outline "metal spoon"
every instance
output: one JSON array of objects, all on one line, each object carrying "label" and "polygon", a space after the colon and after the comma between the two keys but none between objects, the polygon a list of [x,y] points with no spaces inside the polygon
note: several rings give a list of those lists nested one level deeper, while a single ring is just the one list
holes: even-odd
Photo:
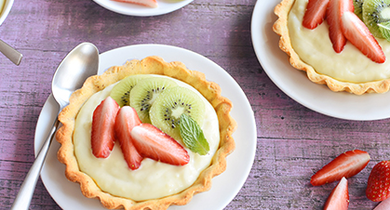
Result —
[{"label": "metal spoon", "polygon": [[[99,54],[96,46],[90,43],[82,43],[75,47],[63,60],[60,64],[55,73],[52,80],[52,93],[55,99],[58,103],[60,107],[59,112],[66,106],[69,104],[70,95],[76,90],[80,88],[86,79],[90,76],[97,74],[99,62]],[[24,181],[16,198],[11,208],[14,210],[28,210],[32,196],[34,192],[37,181],[49,147],[53,137],[59,125],[58,117],[56,118],[49,135],[44,143]]]},{"label": "metal spoon", "polygon": [[14,64],[19,65],[22,59],[23,55],[12,47],[0,39],[0,52],[1,52],[10,60],[14,63]]}]

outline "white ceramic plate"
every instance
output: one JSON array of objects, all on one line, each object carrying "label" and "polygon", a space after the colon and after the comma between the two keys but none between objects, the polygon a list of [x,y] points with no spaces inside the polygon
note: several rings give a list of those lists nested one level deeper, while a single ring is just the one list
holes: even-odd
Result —
[{"label": "white ceramic plate", "polygon": [[0,1],[1,2],[5,1],[4,2],[4,5],[2,10],[0,14],[0,25],[4,22],[9,13],[10,12],[14,2],[14,0],[2,0],[4,1]]},{"label": "white ceramic plate", "polygon": [[343,92],[338,93],[333,92],[324,85],[319,85],[312,82],[308,79],[303,71],[296,70],[289,64],[287,55],[278,48],[279,36],[273,32],[272,27],[277,18],[273,11],[275,6],[282,0],[268,0],[266,1],[257,1],[253,12],[251,25],[252,41],[257,57],[266,73],[279,88],[291,98],[310,109],[332,117],[350,120],[373,120],[384,119],[390,117],[390,93],[380,94],[367,94],[359,96]]},{"label": "white ceramic plate", "polygon": [[192,2],[194,0],[157,0],[158,6],[157,8],[150,8],[148,7],[135,4],[119,2],[111,0],[94,0],[96,3],[105,8],[114,12],[121,14],[132,16],[154,16],[166,14],[174,11],[179,9]]},{"label": "white ceramic plate", "polygon": [[[246,180],[252,166],[256,150],[257,136],[255,121],[253,112],[249,103],[243,91],[231,76],[219,66],[210,60],[196,53],[181,48],[163,45],[135,45],[111,50],[100,55],[100,64],[99,75],[111,66],[116,65],[123,65],[127,59],[141,59],[148,56],[157,55],[163,58],[168,62],[175,61],[180,61],[184,63],[188,69],[202,71],[208,80],[218,83],[221,87],[222,91],[222,95],[230,99],[234,105],[231,115],[237,121],[238,127],[233,136],[236,141],[236,148],[234,152],[228,156],[226,171],[213,179],[213,185],[210,191],[195,195],[191,202],[187,205],[183,206],[171,206],[169,210],[177,210],[181,209],[190,210],[209,209],[214,210],[223,209],[235,196],[239,191]],[[54,141],[50,147],[47,159],[41,173],[41,177],[46,188],[56,202],[64,209],[76,210],[104,209],[98,200],[85,198],[81,193],[78,184],[68,181],[65,176],[65,166],[58,161],[56,157],[56,153],[59,147],[59,143]],[[38,120],[35,136],[35,153],[37,153],[42,144],[58,112],[58,107],[51,95],[47,100],[42,110]]]}]

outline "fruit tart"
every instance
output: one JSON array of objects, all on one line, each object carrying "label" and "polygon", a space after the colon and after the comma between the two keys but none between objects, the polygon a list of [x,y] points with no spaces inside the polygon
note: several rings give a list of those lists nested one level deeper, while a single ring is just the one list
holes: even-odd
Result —
[{"label": "fruit tart", "polygon": [[191,200],[194,194],[209,190],[211,186],[211,179],[226,169],[226,156],[234,150],[235,145],[232,135],[237,125],[230,115],[232,104],[227,98],[222,97],[220,88],[217,84],[207,81],[203,73],[189,70],[180,62],[167,63],[161,57],[151,56],[140,60],[127,61],[124,66],[113,66],[101,75],[88,78],[81,89],[72,94],[69,105],[59,114],[59,119],[63,125],[56,134],[56,139],[61,145],[57,155],[60,162],[66,165],[65,175],[71,181],[79,183],[83,194],[89,198],[98,198],[106,208],[143,209],[165,209],[172,205],[185,205]]},{"label": "fruit tart", "polygon": [[381,93],[388,92],[390,85],[390,67],[389,63],[390,51],[390,32],[390,21],[388,14],[390,1],[376,0],[284,0],[275,7],[274,11],[278,18],[272,29],[280,36],[279,47],[288,54],[291,65],[297,69],[305,71],[308,78],[314,83],[327,85],[333,91],[345,91],[359,95],[372,92]]}]

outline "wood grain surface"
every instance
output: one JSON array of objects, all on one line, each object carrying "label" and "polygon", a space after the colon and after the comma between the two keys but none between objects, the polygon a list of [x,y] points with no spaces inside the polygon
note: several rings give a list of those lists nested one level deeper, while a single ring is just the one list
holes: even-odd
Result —
[{"label": "wood grain surface", "polygon": [[[94,43],[103,52],[119,47],[136,44],[165,44],[185,48],[201,54],[217,63],[229,73],[240,85],[248,97],[255,115],[257,127],[257,150],[252,169],[246,182],[238,194],[225,209],[229,210],[244,209],[322,209],[327,197],[336,183],[315,187],[309,185],[310,177],[324,165],[343,152],[354,149],[366,150],[371,156],[371,161],[363,171],[354,177],[349,179],[350,209],[373,209],[377,203],[368,200],[365,195],[366,183],[371,169],[379,161],[389,159],[390,153],[389,132],[390,120],[366,121],[352,121],[337,119],[320,114],[306,108],[284,94],[266,75],[257,59],[252,46],[250,22],[256,0],[196,0],[183,8],[169,14],[152,17],[135,17],[118,14],[107,10],[90,0],[15,0],[13,7],[7,19],[0,27],[0,38],[23,53],[24,57],[20,66],[16,66],[0,54],[0,209],[9,209],[27,172],[34,161],[34,137],[36,123],[43,105],[49,95],[52,76],[59,63],[72,48],[84,41]],[[31,209],[61,209],[51,197],[39,179],[31,205]]]}]

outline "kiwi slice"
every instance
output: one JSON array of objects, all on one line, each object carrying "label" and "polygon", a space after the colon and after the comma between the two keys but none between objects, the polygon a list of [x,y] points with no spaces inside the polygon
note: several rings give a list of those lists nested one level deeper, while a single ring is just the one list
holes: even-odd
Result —
[{"label": "kiwi slice", "polygon": [[366,25],[372,34],[374,36],[378,38],[383,38],[383,36],[378,25],[379,24],[390,21],[390,0],[364,0],[363,5],[363,20]]},{"label": "kiwi slice", "polygon": [[158,97],[153,104],[150,111],[150,117],[152,124],[160,129],[172,137],[177,140],[182,140],[179,127],[181,114],[186,113],[201,126],[203,122],[205,109],[204,104],[202,100],[199,95],[187,88],[178,86],[167,90]]},{"label": "kiwi slice", "polygon": [[364,0],[353,0],[354,10],[354,12],[362,21],[363,19],[362,13],[363,13],[362,9]]},{"label": "kiwi slice", "polygon": [[143,123],[150,123],[149,111],[153,103],[159,95],[167,89],[177,86],[177,84],[172,80],[161,77],[151,77],[143,80],[139,82],[134,86],[130,93],[130,106],[134,108],[137,112],[140,119]]},{"label": "kiwi slice", "polygon": [[146,78],[149,76],[143,75],[136,75],[132,76],[129,76],[122,80],[117,84],[115,85],[111,91],[110,96],[112,98],[117,102],[120,107],[122,107],[126,105],[130,105],[129,100],[130,92],[135,85],[141,80]]}]

